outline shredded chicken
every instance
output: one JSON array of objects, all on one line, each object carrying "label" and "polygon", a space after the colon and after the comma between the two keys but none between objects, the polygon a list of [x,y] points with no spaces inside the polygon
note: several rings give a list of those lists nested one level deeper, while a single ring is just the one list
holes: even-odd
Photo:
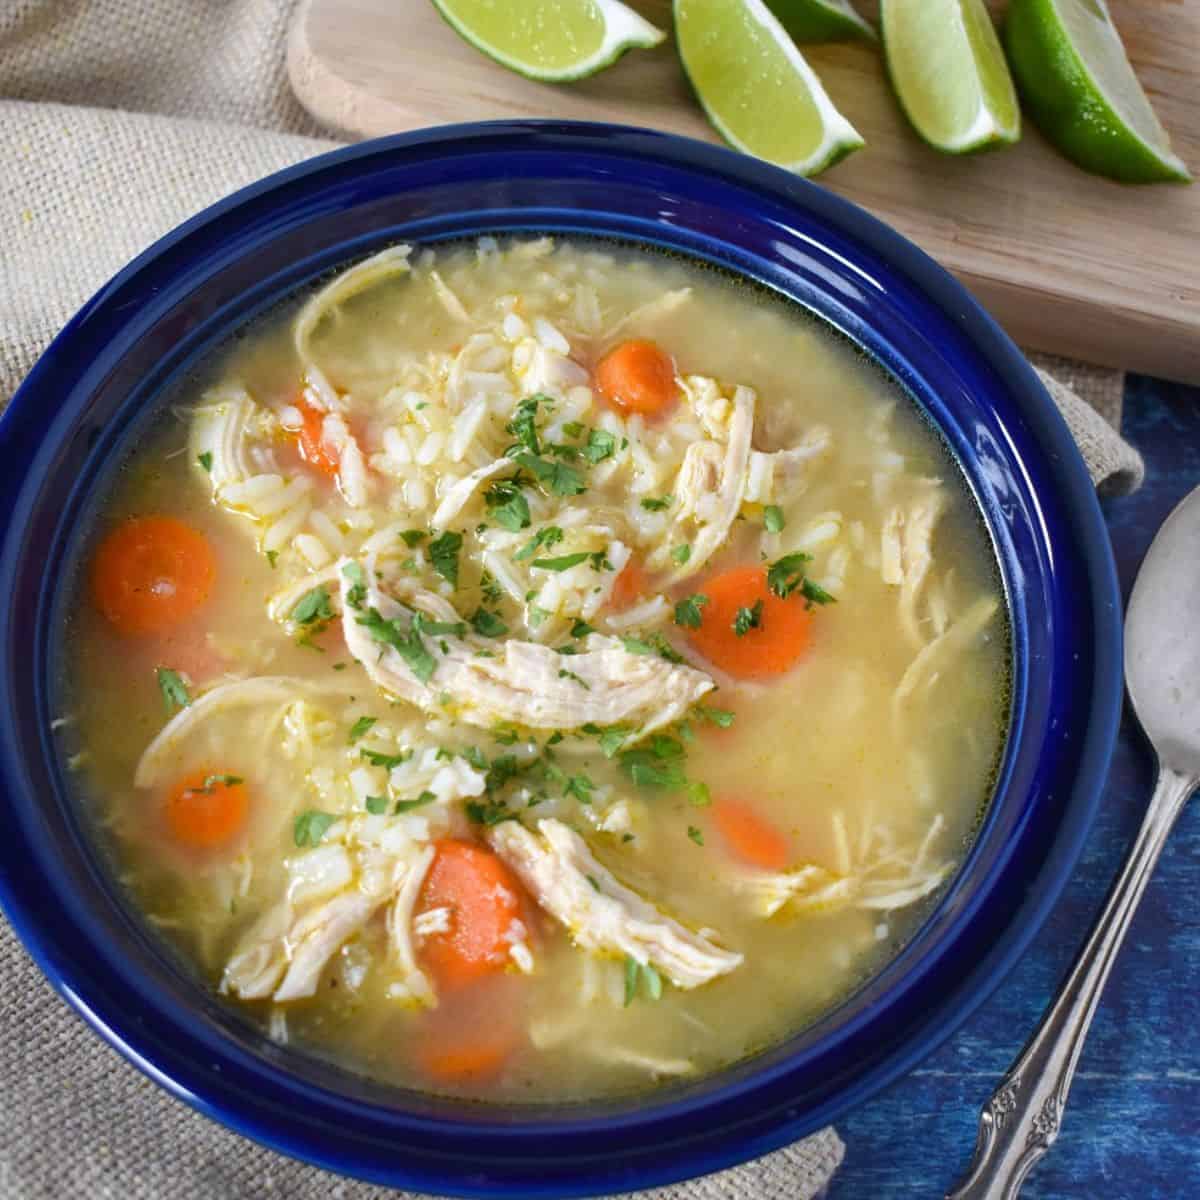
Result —
[{"label": "shredded chicken", "polygon": [[667,916],[616,879],[592,854],[582,838],[559,820],[539,820],[536,834],[514,821],[505,821],[490,829],[489,840],[493,848],[518,875],[542,907],[569,930],[579,947],[597,952],[627,955],[642,964],[651,963],[680,988],[695,988],[737,968],[744,961],[741,954],[726,950]]},{"label": "shredded chicken", "polygon": [[894,506],[882,526],[880,571],[884,582],[901,588],[899,611],[904,630],[915,644],[921,646],[926,640],[921,631],[917,608],[932,562],[931,542],[934,528],[946,505],[946,497],[943,488],[936,487],[927,491],[908,507]]},{"label": "shredded chicken", "polygon": [[962,652],[976,636],[983,632],[999,608],[999,601],[993,596],[981,596],[942,634],[924,646],[909,665],[899,683],[893,697],[893,709],[899,716],[904,705],[920,688],[929,684],[937,677],[939,666],[946,658]]},{"label": "shredded chicken", "polygon": [[396,997],[402,991],[407,996],[428,1005],[437,1003],[431,983],[417,964],[412,939],[413,911],[426,875],[434,857],[435,850],[430,846],[423,849],[417,858],[407,869],[388,915],[388,926],[392,955],[403,974],[403,983],[393,986],[389,994]]},{"label": "shredded chicken", "polygon": [[[444,711],[443,696],[448,696],[463,720],[487,728],[501,721],[541,729],[573,729],[585,724],[608,725],[627,723],[636,727],[630,741],[676,720],[715,685],[709,677],[690,667],[666,662],[658,656],[632,653],[619,640],[592,633],[586,640],[584,651],[565,659],[550,647],[516,640],[504,641],[502,653],[468,634],[439,638],[446,646],[434,656],[432,675],[423,683],[399,649],[375,638],[361,622],[371,608],[387,621],[399,621],[408,632],[415,611],[438,622],[462,624],[461,616],[440,596],[418,589],[407,589],[405,605],[383,591],[367,571],[366,601],[356,610],[346,600],[351,584],[343,569],[350,560],[339,563],[342,579],[343,630],[347,647],[377,685],[393,695],[431,711]],[[480,648],[487,649],[497,657],[477,656]]]},{"label": "shredded chicken", "polygon": [[351,890],[340,894],[306,914],[294,923],[287,936],[286,943],[290,961],[283,979],[272,995],[277,1003],[313,995],[326,965],[339,948],[365,925],[367,921],[386,900],[386,895]]},{"label": "shredded chicken", "polygon": [[430,520],[431,527],[435,529],[445,529],[458,515],[472,497],[480,485],[501,472],[514,467],[513,461],[504,457],[474,471],[456,482],[442,498]]}]

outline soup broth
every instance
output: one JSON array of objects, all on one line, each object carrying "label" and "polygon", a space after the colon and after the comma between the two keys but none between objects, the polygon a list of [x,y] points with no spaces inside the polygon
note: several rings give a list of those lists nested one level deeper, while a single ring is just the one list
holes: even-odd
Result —
[{"label": "soup broth", "polygon": [[524,238],[380,253],[251,328],[192,380],[123,467],[92,532],[64,645],[69,740],[82,794],[137,905],[212,985],[277,1038],[402,1085],[499,1102],[584,1100],[699,1076],[777,1042],[826,1012],[894,955],[962,859],[990,790],[1007,718],[1008,637],[994,559],[975,505],[943,444],[897,387],[843,341],[800,311],[692,263],[609,244]]}]

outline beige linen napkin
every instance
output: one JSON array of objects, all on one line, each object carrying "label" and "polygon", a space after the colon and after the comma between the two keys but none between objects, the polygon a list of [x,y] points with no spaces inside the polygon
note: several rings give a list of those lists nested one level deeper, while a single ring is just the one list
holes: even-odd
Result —
[{"label": "beige linen napkin", "polygon": [[[204,206],[265,174],[331,147],[287,90],[283,43],[293,0],[96,0],[85,4],[34,0],[0,0],[0,408],[55,333],[93,291],[149,243]],[[174,1101],[96,1038],[54,995],[0,916],[0,1200],[67,1200],[107,1196],[124,1200],[242,1200],[248,1198],[371,1200],[396,1193],[335,1177],[247,1142]],[[1097,485],[1127,491],[1141,482],[1142,460],[1113,430],[1119,426],[1122,380],[1118,374],[1042,359],[1043,375],[1074,433]],[[833,1130],[826,1130],[751,1164],[653,1193],[660,1200],[804,1200],[819,1193],[839,1165],[845,1149]]]}]

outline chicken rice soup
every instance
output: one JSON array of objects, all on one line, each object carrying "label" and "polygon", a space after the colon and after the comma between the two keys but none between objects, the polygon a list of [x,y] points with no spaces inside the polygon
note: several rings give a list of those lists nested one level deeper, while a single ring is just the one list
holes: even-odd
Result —
[{"label": "chicken rice soup", "polygon": [[273,1036],[391,1083],[496,1101],[588,1099],[699,1076],[779,1041],[827,1011],[893,956],[961,861],[990,792],[1007,721],[1008,630],[993,555],[975,505],[944,445],[898,388],[843,340],[799,310],[698,264],[608,243],[525,238],[428,248],[392,247],[346,270],[214,353],[120,470],[85,551],[63,664],[66,718],[60,731],[83,797],[138,908],[226,999]]}]

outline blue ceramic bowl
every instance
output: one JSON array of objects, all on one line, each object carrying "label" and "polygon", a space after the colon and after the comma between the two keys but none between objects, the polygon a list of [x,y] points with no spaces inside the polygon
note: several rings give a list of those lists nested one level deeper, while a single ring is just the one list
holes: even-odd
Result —
[{"label": "blue ceramic bowl", "polygon": [[[376,141],[320,157],[237,193],[166,236],[96,294],[45,353],[0,421],[0,512],[10,513],[0,557],[0,690],[0,899],[21,937],[59,991],[100,1034],[172,1093],[227,1125],[290,1154],[370,1180],[458,1195],[585,1195],[664,1183],[759,1155],[818,1128],[910,1068],[957,1027],[1000,980],[1037,931],[1077,859],[1110,757],[1120,705],[1120,606],[1107,535],[1082,460],[1054,406],[1020,352],[954,280],[903,238],[825,189],[724,149],[651,132],[600,125],[527,122],[458,126]],[[1012,724],[995,794],[974,847],[941,901],[897,959],[835,1011],[777,1048],[693,1085],[626,1102],[574,1107],[490,1110],[384,1088],[294,1050],[279,1049],[197,984],[132,910],[105,870],[50,739],[60,606],[87,503],[142,429],[166,388],[217,340],[316,275],[396,239],[427,241],[509,230],[602,234],[677,251],[745,275],[805,306],[876,358],[929,414],[957,456],[993,536],[1012,618]]]}]

